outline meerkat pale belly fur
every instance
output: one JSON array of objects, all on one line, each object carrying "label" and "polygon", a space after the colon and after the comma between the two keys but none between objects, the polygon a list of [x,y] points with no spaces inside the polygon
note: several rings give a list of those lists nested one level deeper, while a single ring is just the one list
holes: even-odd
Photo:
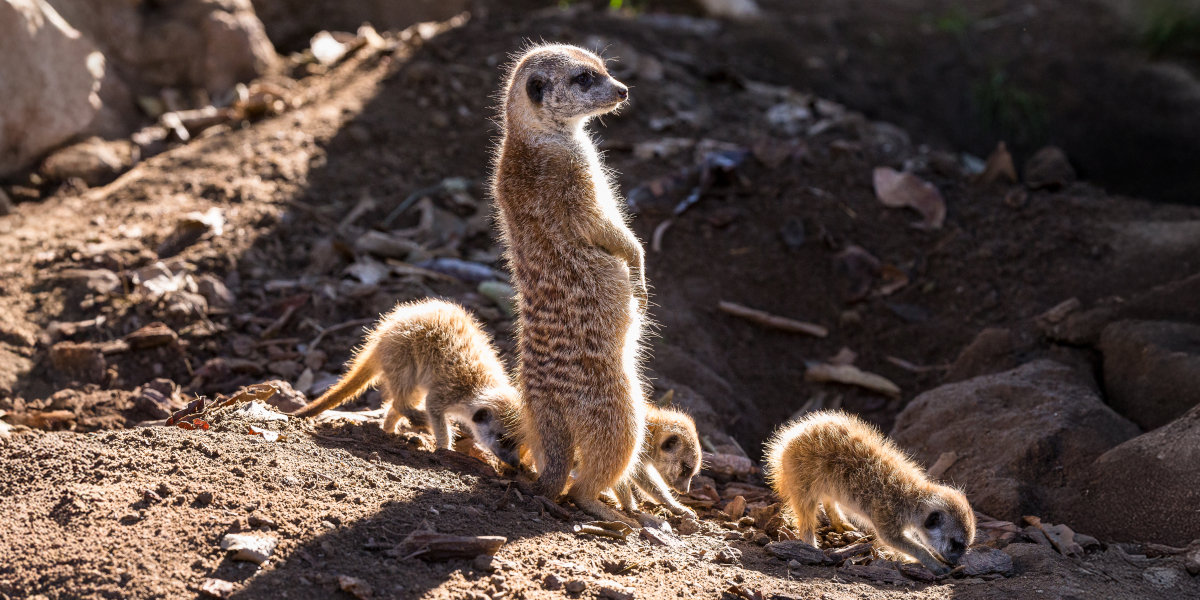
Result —
[{"label": "meerkat pale belly fur", "polygon": [[883,543],[918,560],[934,573],[943,574],[962,557],[975,535],[975,518],[966,498],[959,490],[929,481],[920,467],[872,426],[846,413],[825,411],[812,414],[781,429],[768,444],[767,455],[770,483],[791,510],[800,539],[814,544],[818,503],[822,503],[833,527],[839,531],[848,530],[842,510],[854,521],[873,529]]},{"label": "meerkat pale belly fur", "polygon": [[689,493],[692,478],[699,472],[702,461],[701,443],[693,419],[681,411],[648,405],[647,409],[646,422],[647,431],[639,463],[628,480],[618,483],[613,491],[625,511],[635,511],[637,506],[634,500],[635,487],[655,502],[663,505],[677,515],[695,516],[695,512],[680,503],[672,493],[672,489],[682,494]]},{"label": "meerkat pale belly fur", "polygon": [[512,65],[503,94],[501,115],[504,135],[495,158],[493,188],[519,304],[518,381],[523,407],[520,431],[533,456],[539,477],[535,490],[553,499],[563,492],[573,465],[579,465],[568,494],[581,509],[605,519],[623,518],[598,500],[599,494],[630,474],[642,445],[645,409],[639,372],[639,342],[646,299],[642,246],[630,230],[584,124],[592,117],[613,111],[628,97],[627,88],[610,77],[602,60],[591,52],[565,44],[530,47]]},{"label": "meerkat pale belly fur", "polygon": [[383,427],[385,433],[393,433],[401,416],[417,422],[427,421],[435,437],[438,448],[450,448],[453,442],[452,420],[468,428],[477,442],[507,463],[517,465],[517,442],[508,425],[519,405],[516,388],[512,386],[489,338],[474,318],[458,305],[436,300],[401,304],[383,317],[357,352],[347,373],[337,384],[314,402],[292,414],[301,417],[313,416],[355,397],[376,382],[389,406]]}]

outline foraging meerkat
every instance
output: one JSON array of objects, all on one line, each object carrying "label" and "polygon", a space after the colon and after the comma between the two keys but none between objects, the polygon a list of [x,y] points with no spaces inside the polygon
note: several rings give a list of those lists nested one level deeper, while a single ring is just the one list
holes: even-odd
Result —
[{"label": "foraging meerkat", "polygon": [[842,511],[850,512],[852,520],[873,529],[883,543],[918,560],[935,574],[945,574],[962,557],[975,534],[975,518],[967,499],[960,491],[929,481],[920,467],[872,426],[844,412],[823,411],[814,413],[781,429],[768,443],[767,456],[770,484],[791,509],[800,539],[814,545],[818,502],[822,503],[833,527],[840,532],[849,529]]},{"label": "foraging meerkat", "polygon": [[292,413],[296,417],[309,417],[330,409],[358,395],[376,381],[390,406],[382,428],[387,433],[394,433],[399,419],[405,415],[415,425],[427,421],[435,437],[438,448],[451,448],[453,441],[452,421],[460,423],[469,430],[476,441],[509,465],[518,465],[517,444],[507,424],[519,405],[516,389],[511,384],[493,346],[477,321],[458,305],[434,299],[401,304],[383,317],[357,352],[346,375],[316,401]]},{"label": "foraging meerkat", "polygon": [[602,60],[591,52],[568,45],[553,44],[530,47],[512,65],[502,94],[501,121],[503,134],[494,161],[492,187],[519,307],[518,364],[517,382],[523,405],[520,435],[531,451],[539,476],[535,491],[553,499],[562,493],[574,464],[579,467],[568,493],[579,508],[599,518],[629,520],[601,503],[598,496],[631,473],[642,445],[645,409],[639,373],[639,341],[646,298],[643,249],[629,228],[585,125],[592,117],[611,112],[628,98],[628,88],[610,76]]},{"label": "foraging meerkat", "polygon": [[618,483],[613,490],[623,509],[630,513],[638,508],[634,498],[635,487],[656,502],[665,506],[675,514],[695,517],[695,512],[678,501],[670,490],[674,489],[683,495],[689,492],[692,478],[699,472],[702,461],[701,446],[693,418],[681,411],[648,405],[646,417],[647,434],[639,463],[629,480]]}]

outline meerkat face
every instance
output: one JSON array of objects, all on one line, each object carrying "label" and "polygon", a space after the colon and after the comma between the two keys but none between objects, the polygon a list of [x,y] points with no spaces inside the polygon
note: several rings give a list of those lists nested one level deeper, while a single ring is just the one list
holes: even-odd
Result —
[{"label": "meerkat face", "polygon": [[942,488],[943,497],[927,504],[921,514],[921,521],[914,531],[919,540],[943,563],[953,566],[959,561],[973,540],[975,533],[975,522],[974,515],[965,497],[959,491],[949,488]]},{"label": "meerkat face", "polygon": [[666,483],[679,492],[685,494],[689,492],[692,478],[699,472],[701,464],[701,453],[697,437],[693,432],[685,431],[665,430],[659,432],[653,441],[652,462]]},{"label": "meerkat face", "polygon": [[516,109],[522,111],[521,120],[526,126],[536,123],[547,129],[569,129],[592,117],[613,111],[628,98],[628,88],[609,74],[603,60],[592,52],[574,46],[555,44],[536,47],[530,50],[519,60],[512,76],[508,96],[509,111]]},{"label": "meerkat face", "polygon": [[470,407],[469,420],[465,425],[471,432],[472,436],[477,443],[485,447],[503,462],[515,467],[519,465],[519,449],[514,433],[510,428],[508,421],[505,417],[503,403],[498,403],[493,400],[489,399],[475,403]]}]

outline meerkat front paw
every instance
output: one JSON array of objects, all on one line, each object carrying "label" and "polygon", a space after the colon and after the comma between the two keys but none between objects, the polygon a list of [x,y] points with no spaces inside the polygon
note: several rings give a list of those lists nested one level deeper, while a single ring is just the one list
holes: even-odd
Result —
[{"label": "meerkat front paw", "polygon": [[944,576],[951,572],[951,568],[943,564],[934,562],[924,564],[930,572],[939,577]]},{"label": "meerkat front paw", "polygon": [[682,505],[672,505],[667,508],[674,514],[683,517],[697,518],[697,513],[690,508]]}]

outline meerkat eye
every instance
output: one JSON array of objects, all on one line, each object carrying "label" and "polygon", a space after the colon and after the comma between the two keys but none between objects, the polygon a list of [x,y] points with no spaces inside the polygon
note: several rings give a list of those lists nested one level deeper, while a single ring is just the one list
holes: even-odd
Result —
[{"label": "meerkat eye", "polygon": [[930,514],[925,521],[924,526],[927,529],[934,529],[938,528],[941,524],[942,520],[942,513],[935,511]]},{"label": "meerkat eye", "polygon": [[527,93],[530,99],[535,103],[540,104],[543,100],[545,83],[540,76],[535,75],[530,77],[527,83]]},{"label": "meerkat eye", "polygon": [[681,464],[681,473],[685,475],[690,475],[693,471],[694,467],[685,462]]},{"label": "meerkat eye", "polygon": [[950,546],[952,552],[958,553],[964,551],[964,543],[956,539],[951,541]]},{"label": "meerkat eye", "polygon": [[593,74],[589,71],[585,71],[576,77],[575,80],[579,85],[586,85],[590,83],[593,78]]},{"label": "meerkat eye", "polygon": [[473,422],[477,423],[481,423],[489,421],[491,419],[491,415],[489,411],[485,409],[480,409],[474,414],[472,418]]},{"label": "meerkat eye", "polygon": [[671,435],[665,440],[663,442],[660,447],[663,451],[669,452],[673,450],[678,446],[679,442],[679,437],[676,435]]}]

